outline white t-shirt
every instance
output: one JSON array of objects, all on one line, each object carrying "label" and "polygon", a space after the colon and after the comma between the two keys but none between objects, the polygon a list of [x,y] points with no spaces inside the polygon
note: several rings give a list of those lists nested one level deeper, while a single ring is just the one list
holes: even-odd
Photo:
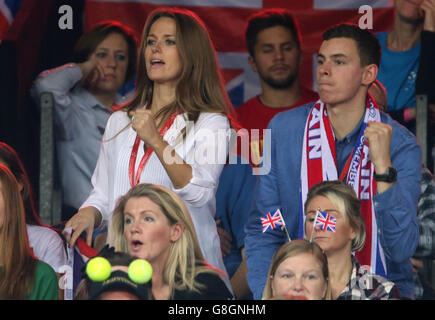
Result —
[{"label": "white t-shirt", "polygon": [[63,241],[59,235],[53,230],[47,227],[38,226],[32,225],[26,225],[29,241],[30,247],[31,247],[35,256],[40,260],[48,264],[57,272],[59,272],[60,267],[68,264],[67,260],[67,256],[64,245]]}]

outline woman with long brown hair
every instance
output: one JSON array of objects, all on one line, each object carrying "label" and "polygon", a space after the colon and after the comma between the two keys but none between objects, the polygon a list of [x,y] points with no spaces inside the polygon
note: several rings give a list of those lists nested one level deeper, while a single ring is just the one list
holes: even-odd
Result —
[{"label": "woman with long brown hair", "polygon": [[34,258],[30,252],[26,230],[24,207],[20,193],[18,183],[13,174],[5,165],[0,164],[0,300],[6,299],[51,300],[58,300],[58,293],[57,278],[53,269],[48,265]]},{"label": "woman with long brown hair", "polygon": [[27,173],[21,160],[15,150],[6,143],[0,142],[0,163],[6,165],[14,175],[17,181],[23,202],[24,207],[26,228],[29,241],[29,245],[32,250],[34,255],[39,259],[50,265],[58,274],[63,273],[61,267],[68,264],[66,251],[63,241],[56,231],[47,226],[44,226],[40,220],[35,207],[32,189],[28,177]]},{"label": "woman with long brown hair", "polygon": [[192,12],[184,9],[160,8],[150,13],[144,27],[140,49],[137,74],[136,92],[132,101],[113,114],[107,124],[98,162],[92,180],[94,189],[79,211],[66,225],[76,230],[69,239],[71,245],[84,230],[90,243],[93,229],[105,221],[109,226],[108,242],[111,240],[110,228],[112,215],[117,199],[135,185],[145,182],[164,186],[172,190],[183,200],[192,216],[201,249],[207,261],[215,267],[225,270],[220,249],[220,245],[213,217],[215,213],[215,195],[219,177],[228,155],[228,130],[230,126],[228,118],[232,108],[218,66],[215,49],[204,23]]}]

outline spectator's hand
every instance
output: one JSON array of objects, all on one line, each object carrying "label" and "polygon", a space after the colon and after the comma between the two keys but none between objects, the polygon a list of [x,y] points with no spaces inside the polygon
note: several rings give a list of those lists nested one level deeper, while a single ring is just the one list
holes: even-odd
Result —
[{"label": "spectator's hand", "polygon": [[410,258],[413,268],[413,272],[416,273],[418,273],[419,269],[423,269],[423,261],[419,259],[411,258]]},{"label": "spectator's hand", "polygon": [[90,59],[83,63],[78,63],[77,66],[81,69],[83,76],[82,75],[82,80],[83,86],[88,87],[94,87],[100,79],[104,79],[105,77],[104,67],[98,63],[98,61],[94,58],[90,58]]},{"label": "spectator's hand", "polygon": [[420,7],[424,12],[424,19],[423,30],[434,32],[435,32],[435,0],[424,0],[420,6]]},{"label": "spectator's hand", "polygon": [[154,148],[158,143],[162,141],[162,137],[157,129],[155,121],[152,114],[151,110],[143,109],[139,108],[131,112],[130,115],[134,117],[132,121],[132,128],[136,131],[138,135],[149,147]]},{"label": "spectator's hand", "polygon": [[[89,246],[93,245],[92,244],[92,238],[93,232],[97,219],[97,214],[99,214],[98,210],[93,207],[87,207],[80,210],[66,223],[64,231],[63,233],[68,243],[69,243],[70,247],[74,246],[77,239],[83,232],[86,232],[87,238],[86,236],[86,241]],[[70,227],[74,230],[72,234],[65,232],[65,230]]]},{"label": "spectator's hand", "polygon": [[375,171],[380,174],[384,173],[388,167],[392,166],[390,155],[390,146],[392,135],[392,129],[391,125],[379,122],[369,122],[365,130],[364,135],[368,142],[369,146],[369,153],[370,159],[373,163],[375,167]]},{"label": "spectator's hand", "polygon": [[222,254],[223,257],[227,256],[231,251],[231,246],[232,238],[230,234],[227,231],[220,227],[218,226],[221,224],[221,220],[217,220],[216,223],[217,231],[220,239],[220,243]]}]

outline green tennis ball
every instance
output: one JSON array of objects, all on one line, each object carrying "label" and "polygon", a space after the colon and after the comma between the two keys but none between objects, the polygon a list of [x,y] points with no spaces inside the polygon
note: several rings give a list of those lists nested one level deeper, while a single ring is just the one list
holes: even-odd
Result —
[{"label": "green tennis ball", "polygon": [[151,278],[152,276],[152,268],[149,262],[145,260],[141,259],[135,259],[129,266],[128,271],[128,275],[130,279],[136,283],[141,284],[147,283]]},{"label": "green tennis ball", "polygon": [[111,274],[111,266],[108,260],[102,257],[98,257],[91,259],[87,264],[86,268],[86,272],[88,276],[92,281],[97,282],[101,282],[109,278]]}]

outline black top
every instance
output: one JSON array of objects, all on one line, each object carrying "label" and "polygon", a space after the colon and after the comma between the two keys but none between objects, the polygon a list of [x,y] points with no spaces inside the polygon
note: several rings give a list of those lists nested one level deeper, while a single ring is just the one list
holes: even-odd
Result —
[{"label": "black top", "polygon": [[217,274],[212,273],[208,272],[202,272],[196,276],[195,280],[205,287],[199,292],[187,290],[178,291],[180,290],[175,290],[172,300],[230,300],[235,299],[225,284],[220,278]]},{"label": "black top", "polygon": [[416,94],[428,94],[428,103],[435,103],[435,83],[434,79],[435,69],[435,32],[425,31],[423,30],[421,33],[421,49],[418,72],[416,82]]}]

